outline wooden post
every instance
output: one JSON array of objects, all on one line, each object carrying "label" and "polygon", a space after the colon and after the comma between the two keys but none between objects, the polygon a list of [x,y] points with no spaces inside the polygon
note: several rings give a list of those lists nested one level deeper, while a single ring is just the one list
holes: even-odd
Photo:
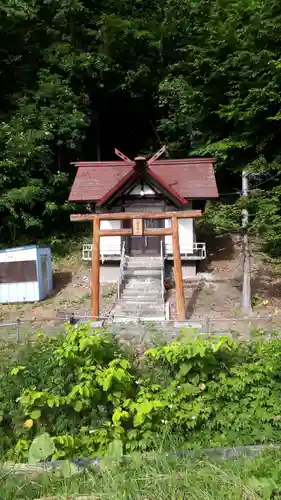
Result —
[{"label": "wooden post", "polygon": [[92,259],[92,266],[91,279],[92,291],[91,296],[92,294],[91,301],[91,312],[93,319],[98,320],[100,313],[99,309],[100,297],[100,220],[96,217],[93,221],[93,236]]},{"label": "wooden post", "polygon": [[172,218],[172,227],[173,231],[172,236],[173,247],[174,261],[174,272],[176,288],[176,308],[177,320],[182,321],[180,320],[185,320],[185,310],[184,291],[182,273],[181,258],[180,254],[179,235],[179,230],[178,219],[175,215]]}]

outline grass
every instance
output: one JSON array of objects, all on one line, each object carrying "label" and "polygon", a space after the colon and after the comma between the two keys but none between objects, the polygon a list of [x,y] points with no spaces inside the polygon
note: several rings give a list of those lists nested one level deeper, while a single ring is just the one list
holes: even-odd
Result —
[{"label": "grass", "polygon": [[[30,320],[30,323],[26,322],[26,324],[21,324],[19,334],[19,345],[17,342],[17,333],[16,326],[6,327],[0,327],[0,344],[5,345],[4,346],[8,343],[12,344],[16,350],[18,345],[23,346],[21,345],[26,344],[36,338],[36,333],[43,332],[47,335],[52,336],[56,336],[61,335],[63,329],[61,325],[51,326],[46,326],[46,327],[38,325],[39,324]],[[1,500],[1,495],[0,499]]]},{"label": "grass", "polygon": [[144,458],[137,454],[127,465],[106,467],[99,471],[90,470],[69,478],[60,478],[57,473],[30,478],[8,475],[0,477],[0,496],[6,500],[28,500],[47,497],[48,500],[59,499],[78,498],[82,495],[89,495],[88,499],[117,500],[244,500],[268,500],[281,498],[278,494],[281,489],[281,471],[280,452],[274,451],[260,456],[254,459],[248,458],[224,461],[207,461],[203,459],[183,458],[159,455],[151,455]]}]

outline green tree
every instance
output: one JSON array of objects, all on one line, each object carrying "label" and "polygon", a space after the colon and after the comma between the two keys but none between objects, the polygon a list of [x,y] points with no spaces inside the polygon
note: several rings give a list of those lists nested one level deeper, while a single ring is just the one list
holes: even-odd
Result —
[{"label": "green tree", "polygon": [[[256,234],[262,234],[266,249],[277,255],[281,252],[280,196],[280,168],[279,135],[280,130],[281,8],[277,0],[171,0],[121,1],[103,0],[99,4],[86,0],[58,1],[40,0],[5,0],[0,7],[0,78],[2,92],[0,98],[0,204],[1,227],[0,241],[5,244],[22,240],[23,236],[30,242],[70,228],[69,213],[75,209],[66,202],[75,171],[70,165],[71,160],[83,159],[111,158],[113,147],[117,146],[129,154],[157,149],[159,141],[167,143],[169,156],[216,155],[217,178],[221,192],[240,191],[240,172],[246,167],[251,173],[251,230]],[[234,230],[238,205],[228,230]],[[217,225],[227,231],[226,217]]]}]

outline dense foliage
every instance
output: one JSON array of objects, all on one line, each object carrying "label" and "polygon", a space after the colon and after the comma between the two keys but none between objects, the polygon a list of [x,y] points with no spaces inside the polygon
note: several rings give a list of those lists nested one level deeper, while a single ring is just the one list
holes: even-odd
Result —
[{"label": "dense foliage", "polygon": [[281,410],[280,394],[281,380],[280,339],[242,345],[234,343],[229,337],[205,339],[184,333],[169,345],[161,345],[150,349],[139,358],[123,349],[107,332],[89,333],[88,326],[68,327],[67,335],[57,339],[42,337],[21,349],[17,356],[9,359],[2,365],[0,377],[0,400],[1,416],[0,433],[1,453],[19,459],[27,458],[30,445],[35,436],[47,433],[52,437],[54,447],[52,453],[53,458],[88,457],[104,454],[113,443],[121,443],[125,453],[140,450],[150,450],[160,445],[169,449],[171,442],[190,448],[280,442]]},{"label": "dense foliage", "polygon": [[[6,0],[1,4],[0,103],[0,207],[1,227],[0,238],[3,243],[25,240],[30,242],[69,229],[69,212],[75,209],[65,202],[75,172],[69,163],[75,159],[111,159],[114,145],[130,155],[157,150],[160,143],[167,143],[170,156],[193,155],[217,155],[217,175],[221,193],[241,193],[240,171],[246,167],[251,173],[251,230],[261,234],[267,250],[276,255],[280,253],[281,233],[280,200],[281,195],[279,137],[281,110],[280,106],[281,94],[280,72],[281,68],[281,5],[277,0],[177,0],[161,1],[150,0],[133,2],[104,0],[94,3],[87,0],[62,1],[34,0]],[[228,217],[229,213],[222,208],[215,231],[239,230],[239,216]]]}]

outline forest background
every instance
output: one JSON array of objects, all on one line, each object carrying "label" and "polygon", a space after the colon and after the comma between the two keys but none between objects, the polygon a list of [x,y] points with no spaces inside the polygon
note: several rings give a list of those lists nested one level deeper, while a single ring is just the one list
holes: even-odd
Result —
[{"label": "forest background", "polygon": [[51,244],[59,238],[68,237],[73,230],[68,217],[76,208],[66,201],[75,173],[71,160],[114,160],[114,146],[130,156],[142,153],[152,154],[164,144],[168,147],[168,157],[217,156],[216,173],[222,204],[207,208],[204,224],[216,234],[239,232],[241,224],[241,209],[245,200],[241,198],[241,173],[243,169],[249,173],[250,195],[247,201],[250,216],[249,233],[261,236],[263,250],[277,258],[281,253],[281,154],[281,3],[276,0],[120,0],[39,0],[1,0],[0,12],[0,244],[33,243],[44,240]]}]

